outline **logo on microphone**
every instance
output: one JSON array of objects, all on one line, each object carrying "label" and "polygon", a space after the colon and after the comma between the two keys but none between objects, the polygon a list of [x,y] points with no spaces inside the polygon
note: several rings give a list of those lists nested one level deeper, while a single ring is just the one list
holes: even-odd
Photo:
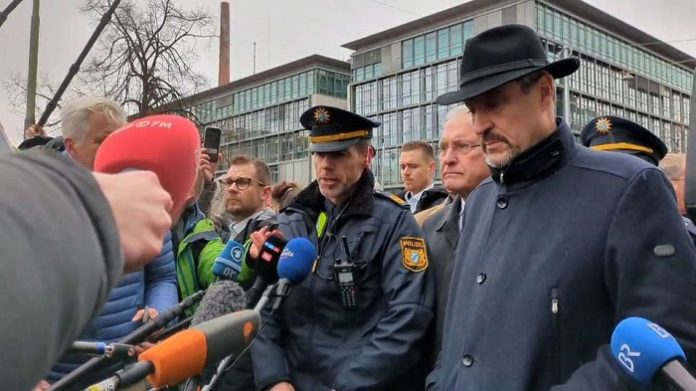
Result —
[{"label": "logo on microphone", "polygon": [[647,323],[647,326],[652,330],[660,337],[664,339],[671,337],[671,334],[665,330],[665,329],[658,325],[654,323]]},{"label": "logo on microphone", "polygon": [[241,262],[243,254],[243,249],[239,247],[232,248],[231,255],[234,261]]},{"label": "logo on microphone", "polygon": [[642,354],[639,352],[632,352],[628,344],[623,344],[620,349],[620,351],[617,357],[618,360],[629,372],[634,373],[635,365],[631,357],[638,357]]},{"label": "logo on microphone", "polygon": [[290,249],[286,248],[282,251],[281,256],[284,257],[290,257],[290,258],[294,257],[294,254]]}]

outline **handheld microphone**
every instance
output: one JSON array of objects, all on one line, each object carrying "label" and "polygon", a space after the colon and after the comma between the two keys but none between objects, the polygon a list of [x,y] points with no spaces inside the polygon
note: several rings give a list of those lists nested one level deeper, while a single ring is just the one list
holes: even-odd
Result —
[{"label": "handheld microphone", "polygon": [[[89,360],[51,386],[51,391],[58,391],[83,389],[103,377],[111,373],[124,365],[118,360],[114,360],[108,357],[96,357]],[[181,315],[189,308],[200,301],[207,291],[199,291],[183,300],[175,306],[160,315],[156,318],[149,321],[121,339],[117,342],[123,344],[136,345],[144,341],[155,332],[167,326],[167,324]]]},{"label": "handheld microphone", "polygon": [[140,354],[138,363],[118,373],[109,379],[90,388],[90,390],[105,390],[109,387],[123,387],[131,385],[146,377],[149,384],[154,387],[161,387],[178,384],[188,378],[201,373],[207,364],[216,362],[228,355],[238,353],[248,346],[257,333],[260,321],[259,314],[252,310],[243,310],[212,319],[182,331]]},{"label": "handheld microphone", "polygon": [[[281,278],[277,284],[267,286],[260,299],[256,304],[253,311],[259,314],[268,302],[274,289],[276,290],[276,301],[274,301],[271,314],[279,307],[281,300],[289,294],[292,285],[299,284],[309,275],[313,263],[317,256],[315,247],[309,240],[302,238],[296,238],[289,241],[280,254],[278,258],[276,269],[276,278]],[[231,365],[233,357],[228,355],[219,365],[215,374],[212,378],[209,384],[204,387],[202,391],[208,391],[213,389],[223,375],[234,363]],[[257,281],[263,281],[263,275],[259,275]],[[260,260],[255,264],[263,264],[267,262]],[[269,273],[264,268],[264,272]]]},{"label": "handheld microphone", "polygon": [[[283,298],[289,294],[292,286],[299,284],[308,276],[311,271],[312,266],[317,257],[317,252],[315,247],[307,238],[294,238],[287,243],[280,256],[277,268],[277,272],[279,279],[275,292],[275,297],[272,305],[271,314],[278,309]],[[270,299],[270,291],[266,290],[254,309],[260,311],[267,304]]]},{"label": "handheld microphone", "polygon": [[127,170],[149,170],[156,174],[162,187],[169,193],[173,201],[173,215],[183,210],[193,188],[198,169],[200,150],[200,137],[196,126],[186,118],[173,115],[154,115],[135,120],[112,133],[106,138],[97,151],[94,164],[95,171],[106,173],[117,173]]},{"label": "handheld microphone", "polygon": [[270,284],[275,284],[278,279],[277,267],[280,256],[287,243],[286,240],[277,236],[270,236],[260,249],[258,259],[254,259],[247,257],[245,264],[254,269],[256,276],[254,283],[247,293],[247,308],[252,308],[262,296],[264,290]]},{"label": "handheld microphone", "polygon": [[638,317],[630,317],[621,321],[614,330],[611,340],[611,349],[614,356],[626,373],[643,385],[648,385],[658,372],[662,373],[669,382],[680,390],[691,391],[696,391],[696,381],[681,364],[687,361],[684,352],[674,337],[668,332],[657,324]]},{"label": "handheld microphone", "polygon": [[126,344],[116,343],[111,343],[83,341],[74,341],[68,351],[69,354],[84,354],[105,356],[110,358],[134,357],[135,355],[135,346]]},{"label": "handheld microphone", "polygon": [[214,262],[212,270],[213,274],[218,277],[218,279],[236,280],[242,269],[242,265],[244,252],[244,247],[239,243],[232,239],[230,239],[223,250]]}]

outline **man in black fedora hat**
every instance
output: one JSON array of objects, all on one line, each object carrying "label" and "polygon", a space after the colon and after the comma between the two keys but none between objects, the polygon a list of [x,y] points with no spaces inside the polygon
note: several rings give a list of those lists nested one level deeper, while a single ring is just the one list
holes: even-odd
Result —
[{"label": "man in black fedora hat", "polygon": [[[374,128],[381,124],[351,112],[330,106],[314,106],[301,115],[300,122],[309,132],[310,149],[317,178],[277,217],[279,230],[288,239],[303,237],[311,240],[319,254],[310,275],[291,292],[274,315],[263,314],[267,323],[260,331],[252,349],[256,385],[259,390],[284,391],[327,390],[422,390],[426,370],[418,364],[423,351],[424,338],[433,316],[434,293],[423,236],[404,201],[387,193],[374,191],[374,178],[369,168],[372,157],[370,142]],[[254,255],[270,234],[266,228],[251,235],[254,242],[249,254]]]},{"label": "man in black fedora hat", "polygon": [[620,320],[630,316],[640,316],[656,322],[676,336],[689,357],[696,357],[696,312],[692,310],[696,297],[696,251],[683,227],[666,180],[655,166],[626,155],[596,152],[576,143],[568,124],[556,116],[556,78],[569,75],[579,68],[578,60],[572,58],[550,63],[537,34],[525,25],[505,25],[485,31],[466,42],[461,68],[460,90],[438,97],[438,103],[447,104],[463,101],[468,107],[492,177],[484,181],[467,199],[463,228],[460,234],[444,323],[442,347],[436,368],[428,378],[429,390],[619,390],[634,386],[608,348],[613,329]]}]

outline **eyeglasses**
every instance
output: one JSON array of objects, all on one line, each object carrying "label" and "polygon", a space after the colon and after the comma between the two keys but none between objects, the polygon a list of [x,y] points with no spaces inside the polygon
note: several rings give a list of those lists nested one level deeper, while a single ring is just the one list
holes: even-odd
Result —
[{"label": "eyeglasses", "polygon": [[459,143],[455,142],[450,145],[446,143],[441,143],[439,146],[439,154],[441,157],[447,154],[448,150],[452,150],[453,153],[458,154],[467,154],[473,150],[473,148],[481,146],[480,144],[472,145],[464,143]]},{"label": "eyeglasses", "polygon": [[220,185],[221,185],[223,190],[229,190],[234,183],[238,190],[245,190],[249,188],[252,182],[257,184],[261,186],[267,186],[261,182],[255,180],[251,178],[244,177],[240,177],[236,179],[234,179],[227,177],[229,178],[223,178],[219,180]]}]

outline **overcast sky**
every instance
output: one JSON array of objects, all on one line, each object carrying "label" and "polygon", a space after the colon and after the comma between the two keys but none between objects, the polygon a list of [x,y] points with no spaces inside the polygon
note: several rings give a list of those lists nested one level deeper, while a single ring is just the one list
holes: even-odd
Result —
[{"label": "overcast sky", "polygon": [[[261,71],[315,53],[345,60],[349,58],[351,52],[339,46],[345,43],[462,3],[463,0],[292,0],[231,0],[231,71],[233,80],[250,75],[253,71],[252,60],[253,42],[257,42],[256,71]],[[39,74],[47,76],[57,84],[62,80],[95,27],[79,10],[80,0],[43,0],[41,6],[41,25],[39,63]],[[696,13],[696,0],[585,0],[591,4],[667,42],[696,57],[696,31],[693,27],[693,17]],[[32,1],[26,0],[18,7],[0,29],[0,80],[6,80],[16,73],[26,75],[29,39],[29,25]],[[24,115],[12,108],[6,91],[0,87],[0,119],[9,137],[15,142],[21,139]],[[217,39],[198,43],[200,57],[196,67],[208,77],[211,87],[217,80]],[[219,18],[219,0],[187,0],[185,4],[195,4],[208,8],[215,16],[216,25]],[[0,0],[0,9],[9,4],[9,0]]]}]

